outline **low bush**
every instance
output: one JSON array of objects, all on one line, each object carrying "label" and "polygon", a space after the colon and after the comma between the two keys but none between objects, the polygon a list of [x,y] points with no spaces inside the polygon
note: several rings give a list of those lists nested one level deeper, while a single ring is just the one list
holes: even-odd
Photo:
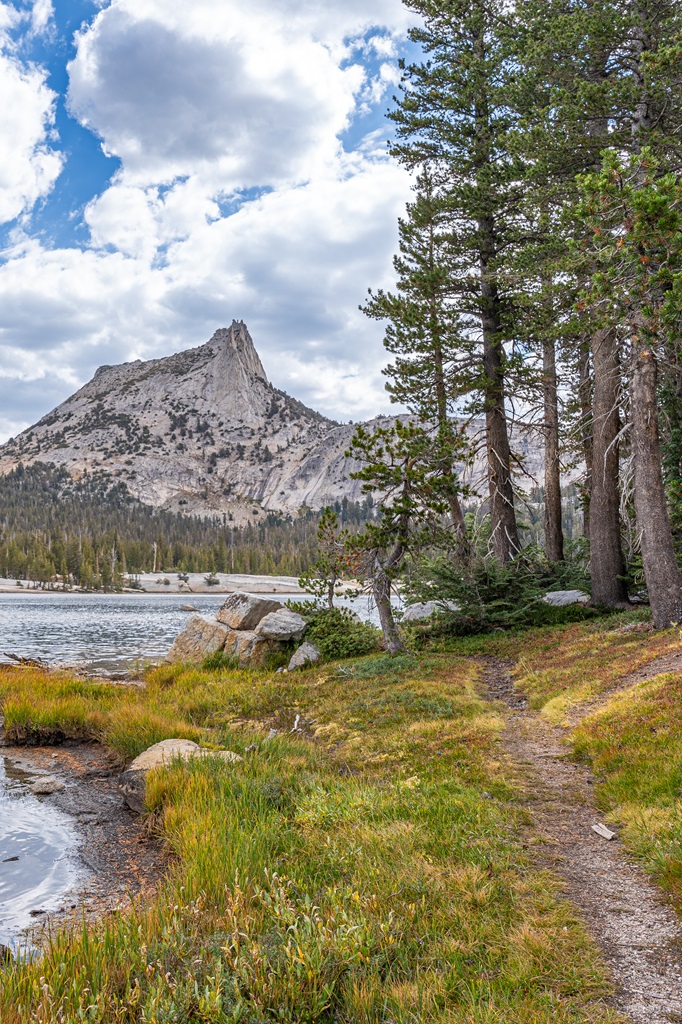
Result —
[{"label": "low bush", "polygon": [[419,634],[463,636],[484,632],[497,628],[505,629],[563,624],[595,617],[601,613],[597,609],[578,604],[561,607],[549,606],[543,599],[548,590],[577,589],[589,592],[589,579],[581,565],[567,561],[559,566],[548,563],[540,552],[527,547],[512,563],[503,566],[492,556],[479,556],[465,571],[446,558],[424,560],[411,570],[408,588],[409,596],[422,601],[434,600],[458,605],[458,611],[444,611],[437,620],[418,630]]},{"label": "low bush", "polygon": [[302,602],[296,609],[309,621],[305,639],[316,646],[326,660],[360,657],[374,652],[379,649],[381,634],[379,630],[370,624],[359,620],[350,610],[343,608],[321,608],[313,602]]}]

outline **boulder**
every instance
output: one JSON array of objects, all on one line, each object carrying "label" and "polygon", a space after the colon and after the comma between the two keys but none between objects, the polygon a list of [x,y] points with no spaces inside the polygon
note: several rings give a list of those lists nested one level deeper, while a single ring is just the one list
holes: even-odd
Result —
[{"label": "boulder", "polygon": [[579,590],[569,590],[567,591],[561,591],[549,592],[543,597],[543,601],[547,604],[554,607],[563,607],[575,604],[587,604],[590,599],[589,595]]},{"label": "boulder", "polygon": [[185,628],[176,638],[167,656],[169,661],[198,661],[218,651],[223,650],[230,637],[230,631],[215,620],[194,614]]},{"label": "boulder", "polygon": [[416,603],[408,606],[403,613],[403,621],[422,621],[431,618],[434,614],[438,614],[447,611],[455,612],[460,610],[459,605],[454,602],[446,601],[441,602],[429,601],[430,602]]},{"label": "boulder", "polygon": [[272,647],[262,637],[258,636],[255,631],[232,631],[226,651],[238,659],[240,667],[249,663],[255,664],[263,658],[266,650]]},{"label": "boulder", "polygon": [[53,776],[49,776],[39,779],[30,786],[30,791],[35,795],[51,795],[64,790],[65,786],[64,782]]},{"label": "boulder", "polygon": [[220,609],[217,615],[217,621],[233,630],[253,631],[265,616],[281,608],[281,603],[255,595],[241,592],[235,592],[229,596]]},{"label": "boulder", "polygon": [[184,739],[167,739],[154,744],[134,759],[126,771],[120,777],[119,784],[126,802],[130,808],[138,813],[144,813],[145,809],[146,779],[148,772],[157,767],[169,764],[178,759],[185,760],[195,757],[219,757],[226,761],[235,762],[243,759],[232,751],[204,750],[192,741]]},{"label": "boulder", "polygon": [[256,628],[256,634],[265,639],[285,642],[293,639],[298,640],[302,638],[308,625],[303,617],[290,609],[279,606],[279,609],[268,614],[262,619]]},{"label": "boulder", "polygon": [[317,647],[311,643],[305,641],[296,651],[289,662],[288,671],[292,671],[296,669],[303,668],[320,660],[322,654]]}]

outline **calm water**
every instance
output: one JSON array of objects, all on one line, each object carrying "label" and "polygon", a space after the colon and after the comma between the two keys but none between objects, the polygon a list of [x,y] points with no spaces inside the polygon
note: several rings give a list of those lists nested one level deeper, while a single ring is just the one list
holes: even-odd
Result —
[{"label": "calm water", "polygon": [[45,800],[31,794],[28,787],[33,778],[0,756],[0,942],[16,951],[29,948],[21,937],[22,930],[40,921],[30,913],[38,910],[44,913],[57,909],[62,903],[65,895],[76,887],[84,872],[77,855],[78,839],[70,818]]},{"label": "calm water", "polygon": [[[101,670],[125,669],[140,661],[163,658],[193,612],[185,609],[190,605],[201,614],[215,614],[227,595],[155,595],[133,594],[87,595],[38,593],[16,594],[0,594],[0,660],[7,660],[6,653],[53,662],[83,663]],[[362,597],[352,602],[345,600],[362,618],[375,619],[367,598]],[[268,598],[284,601],[290,598],[301,600],[300,595],[268,594]]]}]

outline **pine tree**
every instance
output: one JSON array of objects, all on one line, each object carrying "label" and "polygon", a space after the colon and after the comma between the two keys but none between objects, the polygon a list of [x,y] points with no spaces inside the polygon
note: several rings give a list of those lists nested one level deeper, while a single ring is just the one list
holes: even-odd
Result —
[{"label": "pine tree", "polygon": [[416,178],[414,203],[408,204],[406,218],[399,220],[399,254],[393,259],[397,278],[396,292],[370,291],[370,299],[362,308],[369,317],[387,322],[383,345],[396,359],[383,371],[388,378],[387,389],[393,401],[402,404],[423,425],[437,425],[437,445],[446,456],[440,470],[444,477],[453,478],[454,486],[450,488],[449,509],[459,557],[467,561],[470,548],[452,460],[453,456],[461,463],[470,460],[465,434],[453,422],[457,400],[462,398],[467,386],[464,368],[470,360],[473,343],[466,337],[453,293],[447,206],[426,166]]},{"label": "pine tree", "polygon": [[412,31],[411,38],[425,50],[425,61],[406,66],[402,97],[396,110],[389,115],[398,127],[393,154],[411,170],[428,164],[431,176],[448,197],[450,238],[449,265],[464,334],[480,338],[477,358],[470,367],[470,393],[480,393],[480,408],[485,416],[490,513],[494,551],[502,562],[508,562],[521,550],[515,511],[506,402],[509,366],[506,344],[511,338],[510,311],[500,271],[505,252],[513,243],[519,183],[523,177],[516,161],[509,156],[507,137],[513,120],[505,87],[511,53],[508,6],[501,0],[449,0],[448,4],[431,0],[409,0],[408,6],[423,18],[423,26]]}]

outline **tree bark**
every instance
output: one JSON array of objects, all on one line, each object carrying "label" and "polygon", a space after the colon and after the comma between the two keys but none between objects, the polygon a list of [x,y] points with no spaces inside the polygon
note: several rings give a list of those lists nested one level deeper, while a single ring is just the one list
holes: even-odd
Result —
[{"label": "tree bark", "polygon": [[660,444],[657,387],[657,368],[655,358],[650,348],[635,341],[631,397],[632,436],[634,471],[634,497],[638,528],[640,534],[644,570],[654,624],[658,628],[666,628],[682,622],[682,577],[676,560],[663,480]]},{"label": "tree bark", "polygon": [[592,379],[590,355],[590,343],[588,338],[584,337],[581,341],[581,347],[579,361],[579,377],[580,429],[581,444],[585,466],[585,479],[581,489],[581,498],[583,510],[583,534],[586,539],[590,540],[590,505],[592,489],[593,467],[593,431],[592,408]]},{"label": "tree bark", "polygon": [[506,415],[504,380],[504,359],[498,289],[488,270],[495,251],[495,234],[492,219],[486,218],[479,222],[481,241],[480,276],[481,282],[481,320],[483,340],[483,359],[487,457],[493,551],[503,564],[512,560],[519,552],[521,547],[516,520],[511,469],[511,457]]},{"label": "tree bark", "polygon": [[378,611],[381,627],[388,653],[393,656],[406,651],[406,646],[394,618],[391,603],[391,578],[381,562],[378,552],[374,551],[372,555],[372,593]]},{"label": "tree bark", "polygon": [[619,418],[618,408],[620,373],[616,333],[611,328],[605,328],[596,332],[592,339],[593,381],[593,469],[590,505],[590,565],[592,581],[592,603],[608,607],[622,607],[628,604],[624,559],[622,551],[619,506],[619,452],[618,448]]},{"label": "tree bark", "polygon": [[564,560],[564,540],[563,536],[559,449],[559,422],[555,343],[553,339],[545,338],[543,342],[543,378],[545,457],[545,550],[548,561],[559,562]]},{"label": "tree bark", "polygon": [[[439,437],[443,449],[447,451],[449,441],[453,439],[452,426],[448,413],[448,395],[445,377],[443,347],[439,322],[439,316],[435,300],[432,296],[430,304],[430,324],[431,344],[434,362],[436,402]],[[448,498],[453,530],[455,534],[457,555],[464,562],[469,562],[471,550],[464,517],[457,493],[453,490]],[[436,261],[433,222],[429,228],[429,265],[434,268]],[[455,475],[451,460],[447,459],[443,467],[443,477],[454,481]]]}]

